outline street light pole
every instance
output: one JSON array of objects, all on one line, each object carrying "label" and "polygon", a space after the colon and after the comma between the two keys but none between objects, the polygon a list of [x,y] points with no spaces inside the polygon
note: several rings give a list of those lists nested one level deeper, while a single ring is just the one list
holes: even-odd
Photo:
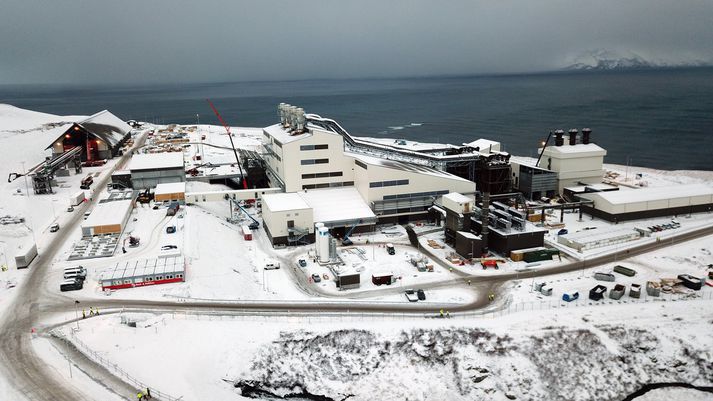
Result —
[{"label": "street light pole", "polygon": [[79,330],[79,323],[78,310],[78,306],[77,306],[80,302],[77,300],[75,300],[75,316],[76,318],[77,330]]}]

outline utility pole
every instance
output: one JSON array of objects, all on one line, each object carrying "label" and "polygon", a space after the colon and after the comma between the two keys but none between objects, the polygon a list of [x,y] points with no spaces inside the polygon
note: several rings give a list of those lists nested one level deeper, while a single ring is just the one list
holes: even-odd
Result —
[{"label": "utility pole", "polygon": [[25,184],[26,190],[26,194],[29,198],[29,195],[30,197],[28,184],[27,177],[27,172],[25,169],[25,161],[22,161],[21,163],[22,167]]},{"label": "utility pole", "polygon": [[75,300],[75,314],[77,326],[77,330],[79,330],[79,326],[78,307],[77,305],[81,302],[77,300]]}]

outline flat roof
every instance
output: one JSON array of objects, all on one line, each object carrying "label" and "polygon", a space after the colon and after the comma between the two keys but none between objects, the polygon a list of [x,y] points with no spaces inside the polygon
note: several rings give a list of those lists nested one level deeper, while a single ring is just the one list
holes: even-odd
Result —
[{"label": "flat roof", "polygon": [[616,238],[639,234],[632,228],[621,228],[623,229],[607,230],[602,230],[598,229],[594,230],[585,230],[574,233],[562,235],[565,239],[576,242],[581,243],[581,244],[595,242],[615,238]]},{"label": "flat roof", "polygon": [[585,144],[579,143],[581,144],[569,145],[565,140],[565,144],[561,146],[550,145],[546,148],[545,152],[560,153],[566,153],[570,154],[575,153],[584,153],[593,152],[602,153],[602,155],[606,155],[606,150],[597,145],[593,143]]},{"label": "flat roof", "polygon": [[471,142],[464,144],[471,147],[477,147],[481,153],[485,153],[486,151],[490,152],[490,148],[492,145],[492,152],[496,152],[500,151],[501,144],[498,142],[482,138]]},{"label": "flat roof", "polygon": [[462,181],[470,182],[470,181],[452,174],[429,167],[417,164],[379,158],[360,154],[345,152],[344,155],[351,157],[369,165],[373,165],[388,168],[414,173],[421,174]]},{"label": "flat roof", "polygon": [[175,183],[158,183],[154,191],[155,195],[167,194],[176,193],[185,193],[186,186],[186,182],[179,182]]},{"label": "flat roof", "polygon": [[305,202],[305,200],[296,193],[276,193],[272,194],[266,194],[262,196],[262,202],[270,211],[275,212],[294,210],[311,209],[310,205]]},{"label": "flat roof", "polygon": [[131,200],[118,200],[118,201],[99,203],[93,210],[87,219],[82,222],[81,226],[82,228],[108,225],[121,224],[123,223],[128,211],[132,207],[133,201]]},{"label": "flat roof", "polygon": [[141,276],[150,276],[160,274],[185,273],[185,260],[183,256],[171,257],[152,259],[133,260],[129,261],[119,262],[111,268],[104,271],[100,277],[100,281],[117,280]]},{"label": "flat roof", "polygon": [[470,232],[466,231],[456,231],[463,236],[469,239],[478,240],[482,239],[481,238],[481,237]]},{"label": "flat roof", "polygon": [[474,202],[474,199],[461,194],[456,192],[451,192],[442,196],[444,197],[442,198],[448,199],[452,201],[460,204],[463,203],[467,203]]},{"label": "flat roof", "polygon": [[182,152],[166,152],[164,153],[137,154],[132,157],[128,167],[130,171],[176,168],[184,168],[184,157]]},{"label": "flat roof", "polygon": [[365,220],[374,220],[376,217],[359,193],[354,187],[343,187],[341,188],[318,189],[300,192],[298,194],[304,201],[312,207],[314,222],[320,222],[325,223],[342,221]]},{"label": "flat roof", "polygon": [[289,143],[295,141],[309,137],[313,134],[307,132],[297,135],[291,135],[288,131],[284,129],[280,123],[263,128],[263,130],[269,135],[278,141],[283,144]]},{"label": "flat roof", "polygon": [[583,194],[580,196],[596,196],[612,204],[625,204],[630,203],[684,198],[696,196],[709,196],[713,197],[713,187],[702,184],[689,184],[682,185],[655,187],[649,187],[637,189],[629,188],[621,188],[617,191],[596,192]]}]

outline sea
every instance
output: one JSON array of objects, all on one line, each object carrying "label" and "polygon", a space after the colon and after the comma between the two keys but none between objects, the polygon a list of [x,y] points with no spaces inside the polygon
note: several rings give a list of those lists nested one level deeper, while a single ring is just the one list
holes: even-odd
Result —
[{"label": "sea", "polygon": [[662,169],[713,170],[713,68],[548,73],[542,74],[425,78],[205,83],[158,85],[119,85],[69,86],[27,85],[0,86],[0,102],[24,108],[60,115],[88,115],[106,108],[125,120],[132,119],[160,123],[219,123],[206,101],[210,98],[229,125],[262,127],[277,123],[277,104],[283,102],[303,107],[305,111],[334,119],[355,136],[400,138],[418,141],[462,144],[482,137],[501,142],[503,150],[515,155],[537,157],[537,147],[553,129],[592,128],[592,140],[608,151],[604,162]]}]

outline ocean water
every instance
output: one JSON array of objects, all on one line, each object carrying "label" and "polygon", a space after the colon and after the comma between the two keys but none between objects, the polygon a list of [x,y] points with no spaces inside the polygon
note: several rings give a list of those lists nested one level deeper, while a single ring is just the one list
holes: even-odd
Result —
[{"label": "ocean water", "polygon": [[500,141],[505,150],[517,155],[535,156],[538,145],[551,130],[590,127],[593,131],[592,140],[608,150],[605,162],[666,169],[692,169],[713,170],[713,68],[573,73],[445,78],[227,83],[148,86],[0,86],[0,102],[54,114],[90,114],[106,108],[125,119],[137,119],[162,123],[219,123],[204,99],[210,98],[227,121],[235,126],[266,126],[277,122],[276,106],[280,102],[298,105],[308,112],[335,119],[353,135],[401,138],[459,144],[482,138]]}]

